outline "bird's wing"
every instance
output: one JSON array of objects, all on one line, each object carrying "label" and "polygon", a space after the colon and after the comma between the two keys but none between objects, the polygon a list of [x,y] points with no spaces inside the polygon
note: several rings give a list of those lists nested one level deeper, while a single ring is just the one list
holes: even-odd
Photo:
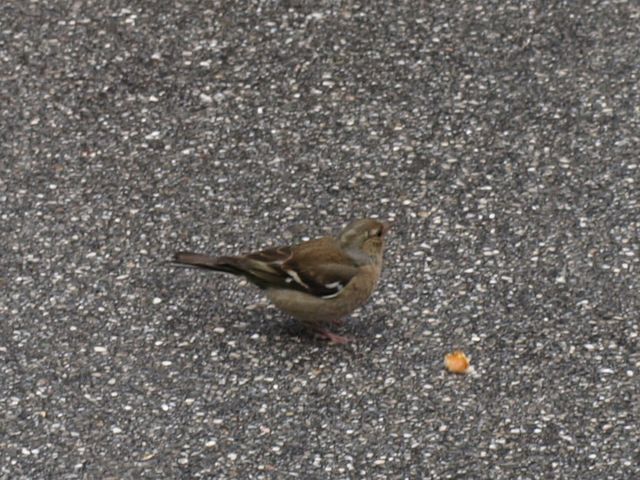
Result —
[{"label": "bird's wing", "polygon": [[249,276],[248,278],[264,288],[268,287],[287,288],[302,291],[318,297],[329,298],[338,294],[358,272],[358,268],[351,257],[342,250],[334,239],[327,237],[303,243],[295,247],[284,247],[269,249],[251,254],[245,256],[245,268],[252,275],[267,284],[261,285]]}]

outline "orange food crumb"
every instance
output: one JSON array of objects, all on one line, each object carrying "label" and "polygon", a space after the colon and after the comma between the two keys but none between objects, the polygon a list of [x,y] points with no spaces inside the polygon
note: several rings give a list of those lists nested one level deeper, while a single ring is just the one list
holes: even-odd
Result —
[{"label": "orange food crumb", "polygon": [[468,372],[470,366],[470,362],[468,357],[461,351],[456,351],[445,355],[444,362],[446,369],[453,373],[463,374]]}]

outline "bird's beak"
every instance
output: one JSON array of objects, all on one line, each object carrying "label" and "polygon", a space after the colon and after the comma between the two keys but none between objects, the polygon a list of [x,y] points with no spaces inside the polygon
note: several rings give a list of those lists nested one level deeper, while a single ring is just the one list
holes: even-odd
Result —
[{"label": "bird's beak", "polygon": [[388,221],[386,222],[382,222],[383,228],[383,235],[386,235],[387,233],[393,225],[393,223],[392,221]]}]

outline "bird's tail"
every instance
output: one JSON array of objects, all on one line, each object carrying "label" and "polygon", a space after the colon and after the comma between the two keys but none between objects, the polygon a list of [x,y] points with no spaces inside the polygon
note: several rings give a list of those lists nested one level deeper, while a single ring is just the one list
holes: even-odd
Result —
[{"label": "bird's tail", "polygon": [[214,271],[218,271],[244,277],[262,289],[267,288],[269,285],[283,283],[283,279],[271,268],[262,262],[249,259],[244,256],[226,256],[214,257],[202,254],[187,252],[179,252],[174,255],[173,262],[170,262],[175,266],[182,266]]},{"label": "bird's tail", "polygon": [[184,266],[198,268],[208,270],[220,271],[237,275],[242,275],[245,273],[234,257],[214,257],[207,255],[189,252],[179,252],[174,255],[173,264],[179,266]]}]

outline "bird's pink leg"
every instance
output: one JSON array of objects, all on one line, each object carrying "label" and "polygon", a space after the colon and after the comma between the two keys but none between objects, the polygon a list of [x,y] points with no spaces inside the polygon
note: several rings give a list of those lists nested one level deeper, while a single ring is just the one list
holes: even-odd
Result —
[{"label": "bird's pink leg", "polygon": [[322,338],[327,340],[332,343],[337,344],[346,344],[352,341],[351,338],[341,336],[333,333],[328,330],[323,330],[316,333]]}]

